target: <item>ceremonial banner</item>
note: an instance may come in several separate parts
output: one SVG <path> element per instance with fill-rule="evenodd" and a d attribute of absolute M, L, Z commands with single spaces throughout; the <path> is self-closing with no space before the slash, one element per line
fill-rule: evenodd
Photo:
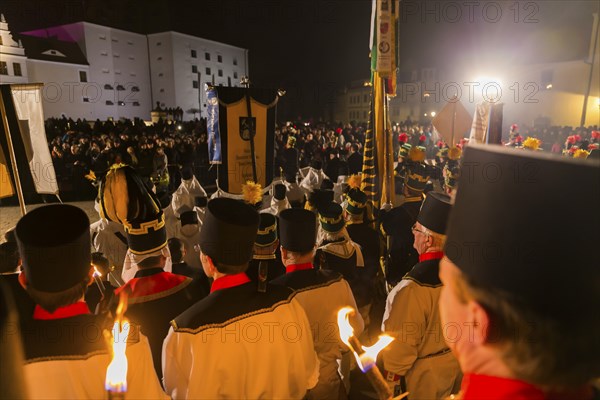
<path fill-rule="evenodd" d="M 254 143 L 254 160 L 256 168 L 257 183 L 261 184 L 263 188 L 269 185 L 273 178 L 275 114 L 275 108 L 278 98 L 275 90 L 250 88 L 216 87 L 219 105 L 219 127 L 222 153 L 222 165 L 218 171 L 218 185 L 220 189 L 226 192 L 237 194 L 241 193 L 241 187 L 247 180 L 253 180 L 252 155 L 252 139 Z M 245 96 L 248 90 L 249 97 Z"/>
<path fill-rule="evenodd" d="M 433 126 L 443 139 L 450 147 L 454 146 L 457 142 L 468 134 L 472 124 L 473 119 L 457 97 L 449 101 L 435 117 L 432 121 Z"/>
<path fill-rule="evenodd" d="M 490 103 L 485 102 L 480 104 L 477 104 L 471 128 L 471 131 L 469 139 L 469 143 L 475 143 L 479 144 L 486 143 L 487 132 L 489 123 L 490 109 Z"/>
<path fill-rule="evenodd" d="M 391 129 L 387 103 L 387 98 L 396 95 L 396 72 L 397 58 L 396 39 L 398 3 L 392 0 L 373 0 L 370 43 L 371 53 L 371 80 L 372 92 L 369 125 L 366 132 L 365 146 L 363 156 L 363 172 L 361 188 L 367 195 L 375 206 L 385 203 L 392 204 L 394 195 L 393 162 L 394 162 Z"/>
<path fill-rule="evenodd" d="M 19 173 L 20 186 L 23 193 L 58 194 L 58 187 L 45 133 L 44 118 L 41 100 L 41 84 L 30 84 L 26 85 L 0 85 L 0 111 L 3 115 L 0 125 L 0 197 L 12 196 L 18 188 L 15 178 L 15 170 Z M 11 160 L 11 153 L 16 161 L 15 167 Z"/>
<path fill-rule="evenodd" d="M 219 127 L 219 104 L 217 94 L 215 89 L 211 87 L 206 89 L 207 99 L 207 121 L 208 141 L 209 163 L 212 164 L 222 164 L 221 149 L 221 141 Z"/>
<path fill-rule="evenodd" d="M 495 104 L 485 102 L 477 105 L 470 133 L 469 143 L 488 144 L 501 144 L 503 112 L 503 103 Z"/>

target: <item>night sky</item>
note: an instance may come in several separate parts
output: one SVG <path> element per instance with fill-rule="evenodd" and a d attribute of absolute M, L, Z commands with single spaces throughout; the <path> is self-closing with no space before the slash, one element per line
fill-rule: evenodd
<path fill-rule="evenodd" d="M 320 117 L 335 98 L 335 91 L 354 80 L 365 79 L 369 76 L 368 44 L 371 8 L 371 0 L 326 1 L 322 0 L 201 0 L 197 1 L 135 0 L 38 1 L 26 0 L 4 0 L 1 7 L 13 31 L 17 32 L 83 20 L 143 33 L 174 30 L 250 49 L 250 79 L 255 86 L 283 87 L 289 92 L 279 108 L 286 117 Z M 402 8 L 404 12 L 400 27 L 400 53 L 401 67 L 433 65 L 443 69 L 461 69 L 474 65 L 581 59 L 587 55 L 592 25 L 592 12 L 598 12 L 598 1 L 547 0 L 537 1 L 473 1 L 471 9 L 462 1 L 404 0 Z"/>

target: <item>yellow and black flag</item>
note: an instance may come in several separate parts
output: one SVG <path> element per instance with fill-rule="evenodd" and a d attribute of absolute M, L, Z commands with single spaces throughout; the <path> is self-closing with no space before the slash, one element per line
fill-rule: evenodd
<path fill-rule="evenodd" d="M 396 47 L 398 2 L 390 0 L 373 0 L 371 32 L 371 85 L 372 89 L 369 125 L 366 132 L 365 146 L 363 156 L 363 176 L 361 188 L 367 195 L 375 207 L 379 207 L 381 203 L 392 204 L 394 195 L 393 163 L 394 161 L 391 128 L 388 112 L 388 98 L 396 95 L 397 45 Z"/>
<path fill-rule="evenodd" d="M 46 137 L 42 104 L 41 84 L 17 84 L 13 85 L 0 85 L 0 198 L 9 197 L 19 193 L 58 194 L 58 186 Z"/>

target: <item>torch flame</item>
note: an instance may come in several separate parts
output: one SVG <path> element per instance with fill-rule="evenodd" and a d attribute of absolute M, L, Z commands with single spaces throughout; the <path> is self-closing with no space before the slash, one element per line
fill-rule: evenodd
<path fill-rule="evenodd" d="M 372 368 L 376 361 L 379 352 L 389 345 L 394 339 L 394 338 L 388 335 L 380 335 L 378 341 L 373 345 L 369 347 L 362 346 L 362 348 L 365 352 L 358 358 L 358 365 L 362 372 L 365 372 Z"/>
<path fill-rule="evenodd" d="M 350 339 L 354 336 L 354 331 L 349 322 L 349 315 L 354 312 L 354 309 L 350 307 L 344 307 L 338 311 L 338 324 L 341 340 L 352 350 L 357 361 L 358 365 L 362 372 L 365 372 L 371 369 L 375 364 L 377 356 L 381 350 L 391 343 L 395 339 L 388 335 L 381 335 L 378 340 L 374 345 L 367 347 L 360 345 L 363 351 L 357 354 L 357 340 L 354 346 L 350 343 Z"/>
<path fill-rule="evenodd" d="M 338 311 L 337 321 L 342 342 L 351 348 L 352 348 L 349 341 L 350 337 L 352 337 L 354 333 L 353 327 L 349 324 L 349 314 L 355 311 L 350 307 L 344 307 Z"/>
<path fill-rule="evenodd" d="M 120 297 L 118 306 L 116 312 L 116 317 L 112 331 L 112 335 L 108 334 L 109 338 L 112 343 L 112 359 L 107 369 L 105 383 L 105 389 L 110 392 L 123 393 L 127 391 L 127 380 L 128 362 L 126 354 L 127 341 L 130 330 L 130 322 L 123 318 L 127 303 L 127 295 L 122 293 Z"/>

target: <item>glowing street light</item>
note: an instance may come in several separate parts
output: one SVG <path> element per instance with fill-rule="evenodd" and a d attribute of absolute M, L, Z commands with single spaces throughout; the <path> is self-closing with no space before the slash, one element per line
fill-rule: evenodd
<path fill-rule="evenodd" d="M 434 111 L 430 113 L 431 117 L 435 117 L 436 115 L 436 111 L 435 113 Z"/>

